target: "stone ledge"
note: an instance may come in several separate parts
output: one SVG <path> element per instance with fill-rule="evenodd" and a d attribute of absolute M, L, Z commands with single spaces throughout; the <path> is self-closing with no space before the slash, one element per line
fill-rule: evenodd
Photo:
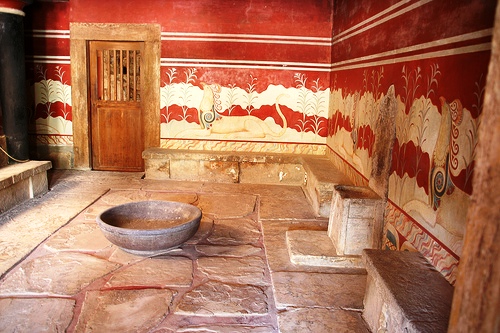
<path fill-rule="evenodd" d="M 0 203 L 0 214 L 14 207 L 19 204 L 35 197 L 43 194 L 48 191 L 48 183 L 46 173 L 47 170 L 51 168 L 51 162 L 47 161 L 28 161 L 30 162 L 9 165 L 0 169 L 0 196 L 4 199 Z"/>
<path fill-rule="evenodd" d="M 16 183 L 40 173 L 44 172 L 50 169 L 52 166 L 50 161 L 28 161 L 30 162 L 9 165 L 0 169 L 0 189 L 8 187 Z"/>
<path fill-rule="evenodd" d="M 447 331 L 453 293 L 453 288 L 439 272 L 418 252 L 379 250 L 364 249 L 363 258 L 367 272 L 367 289 L 365 294 L 363 316 L 372 332 L 443 332 Z"/>

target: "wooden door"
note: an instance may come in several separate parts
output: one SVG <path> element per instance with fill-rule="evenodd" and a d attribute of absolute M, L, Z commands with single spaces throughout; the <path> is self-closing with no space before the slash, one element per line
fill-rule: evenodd
<path fill-rule="evenodd" d="M 90 114 L 91 132 L 91 146 L 92 168 L 96 170 L 121 171 L 144 171 L 144 166 L 142 156 L 144 145 L 140 87 L 142 81 L 140 67 L 144 44 L 143 42 L 114 42 L 93 41 L 89 43 L 89 56 L 90 98 L 91 110 Z"/>

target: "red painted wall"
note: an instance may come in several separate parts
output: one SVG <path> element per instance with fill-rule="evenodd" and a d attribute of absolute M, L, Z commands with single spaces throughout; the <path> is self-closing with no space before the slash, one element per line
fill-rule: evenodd
<path fill-rule="evenodd" d="M 298 74 L 309 79 L 306 83 L 307 89 L 328 89 L 331 53 L 332 1 L 268 1 L 262 0 L 249 2 L 220 0 L 216 1 L 169 1 L 159 0 L 133 1 L 111 0 L 107 1 L 87 0 L 73 0 L 68 2 L 38 2 L 28 7 L 26 20 L 29 67 L 28 80 L 32 83 L 45 83 L 51 80 L 70 85 L 69 30 L 70 22 L 107 23 L 157 23 L 161 25 L 161 74 L 162 90 L 170 85 L 181 84 L 186 80 L 183 73 L 190 72 L 195 74 L 189 78 L 189 84 L 201 91 L 201 83 L 216 84 L 229 89 L 239 88 L 250 93 L 260 94 L 273 85 L 282 85 L 286 88 L 302 86 L 297 80 Z M 34 119 L 59 116 L 71 121 L 70 106 L 56 99 L 52 102 L 38 98 L 34 112 Z M 175 102 L 168 110 L 163 106 L 160 122 L 166 123 L 171 119 L 186 118 L 181 109 L 188 107 Z M 296 126 L 298 118 L 304 123 L 310 115 L 301 114 L 300 110 L 284 106 L 289 127 L 304 128 L 300 124 Z M 269 116 L 278 119 L 272 105 L 264 105 L 252 114 L 263 120 Z M 311 129 L 321 137 L 326 137 L 326 114 Z M 177 73 L 174 81 L 169 74 L 173 71 Z M 40 85 L 49 94 L 49 87 Z M 194 108 L 190 106 L 190 112 L 197 113 Z M 193 113 L 192 122 L 198 118 Z M 40 138 L 39 133 L 32 133 Z"/>
<path fill-rule="evenodd" d="M 374 127 L 376 117 L 368 116 L 379 113 L 381 100 L 393 85 L 399 108 L 395 119 L 396 139 L 392 152 L 391 174 L 389 180 L 389 201 L 386 212 L 386 248 L 420 250 L 453 284 L 461 251 L 468 200 L 473 191 L 472 182 L 477 131 L 481 121 L 482 100 L 490 54 L 491 29 L 493 24 L 496 1 L 469 0 L 449 1 L 382 1 L 340 0 L 335 2 L 333 34 L 331 86 L 335 99 L 330 111 L 328 146 L 334 154 L 339 155 L 366 183 L 370 177 Z"/>

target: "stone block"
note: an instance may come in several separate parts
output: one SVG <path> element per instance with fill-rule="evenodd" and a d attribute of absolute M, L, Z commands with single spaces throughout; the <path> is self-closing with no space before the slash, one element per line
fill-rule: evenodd
<path fill-rule="evenodd" d="M 145 159 L 145 175 L 147 179 L 152 179 L 161 180 L 170 179 L 170 163 L 169 159 Z"/>
<path fill-rule="evenodd" d="M 332 241 L 324 230 L 288 230 L 286 233 L 287 248 L 290 256 L 290 260 L 293 264 L 300 265 L 357 269 L 352 272 L 357 272 L 364 271 L 361 256 L 338 256 Z"/>
<path fill-rule="evenodd" d="M 313 156 L 305 156 L 302 158 L 305 175 L 304 182 L 305 192 L 315 211 L 322 217 L 329 217 L 334 189 L 336 185 L 351 185 L 352 183 L 349 178 L 336 168 L 328 158 Z"/>
<path fill-rule="evenodd" d="M 332 240 L 338 255 L 361 255 L 363 249 L 368 248 L 380 248 L 382 235 L 383 221 L 383 200 L 374 192 L 369 187 L 347 186 L 336 186 L 333 200 L 332 200 L 329 220 L 328 235 Z"/>
<path fill-rule="evenodd" d="M 15 183 L 8 187 L 1 190 L 1 194 L 2 200 L 0 200 L 0 214 L 23 202 L 27 201 L 31 198 L 30 193 L 30 188 L 29 179 L 25 179 L 21 181 L 16 183 Z"/>
<path fill-rule="evenodd" d="M 363 251 L 363 258 L 368 276 L 364 304 L 363 317 L 372 332 L 385 332 L 389 333 L 404 332 L 414 333 L 435 332 L 447 332 L 448 325 L 453 295 L 453 288 L 439 272 L 418 252 L 379 250 L 368 249 Z"/>
<path fill-rule="evenodd" d="M 42 172 L 34 175 L 31 178 L 31 188 L 32 196 L 30 197 L 37 197 L 42 195 L 48 192 L 48 181 L 47 177 L 46 172 Z"/>
<path fill-rule="evenodd" d="M 272 184 L 297 185 L 302 185 L 304 177 L 304 171 L 301 164 L 262 163 L 246 162 L 240 162 L 240 182 L 243 183 Z"/>
<path fill-rule="evenodd" d="M 170 159 L 170 178 L 175 180 L 198 181 L 216 182 L 235 183 L 239 182 L 239 169 L 238 162 L 230 161 L 215 161 L 184 159 L 186 160 Z"/>

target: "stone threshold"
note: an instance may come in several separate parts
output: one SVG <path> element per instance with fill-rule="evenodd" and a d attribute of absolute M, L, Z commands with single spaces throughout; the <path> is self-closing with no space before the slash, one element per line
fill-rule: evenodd
<path fill-rule="evenodd" d="M 0 204 L 0 214 L 24 202 L 47 193 L 48 189 L 47 172 L 52 166 L 51 161 L 28 161 L 28 162 L 10 165 L 0 168 L 0 197 L 2 197 Z"/>

